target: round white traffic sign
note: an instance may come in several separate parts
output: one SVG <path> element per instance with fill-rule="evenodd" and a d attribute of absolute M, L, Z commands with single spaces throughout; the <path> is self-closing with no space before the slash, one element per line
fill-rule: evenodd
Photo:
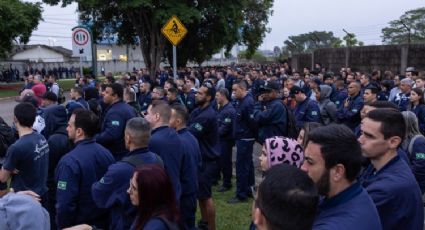
<path fill-rule="evenodd" d="M 90 36 L 86 29 L 76 29 L 73 34 L 73 40 L 76 45 L 83 46 L 87 44 L 90 38 Z"/>

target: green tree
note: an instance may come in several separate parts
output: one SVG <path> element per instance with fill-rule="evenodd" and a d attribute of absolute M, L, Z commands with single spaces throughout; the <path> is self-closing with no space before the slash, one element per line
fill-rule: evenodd
<path fill-rule="evenodd" d="M 12 47 L 14 42 L 17 43 L 21 43 L 25 44 L 29 42 L 32 31 L 36 29 L 41 19 L 41 14 L 42 10 L 40 4 L 41 3 L 34 3 L 22 2 L 18 0 L 1 0 L 0 3 L 0 58 L 5 58 Z"/>
<path fill-rule="evenodd" d="M 425 7 L 411 10 L 404 13 L 398 20 L 394 20 L 389 22 L 389 26 L 382 29 L 382 42 L 385 44 L 395 44 L 412 43 L 416 43 L 425 41 Z"/>
<path fill-rule="evenodd" d="M 248 50 L 243 51 L 239 52 L 238 57 L 241 58 L 251 60 L 257 62 L 263 62 L 267 61 L 267 57 L 263 55 L 260 51 L 255 51 L 254 54 L 249 54 Z"/>
<path fill-rule="evenodd" d="M 343 38 L 343 39 L 345 42 L 345 46 L 351 47 L 354 46 L 363 46 L 364 44 L 364 42 L 360 41 L 357 39 L 355 34 L 351 33 L 347 33 Z"/>
<path fill-rule="evenodd" d="M 294 36 L 291 36 L 286 40 L 284 42 L 288 54 L 301 53 L 311 52 L 315 49 L 320 48 L 325 48 L 340 47 L 342 43 L 341 39 L 334 36 L 333 32 L 318 31 L 311 32 Z"/>
<path fill-rule="evenodd" d="M 166 56 L 171 63 L 172 47 L 160 32 L 161 28 L 171 15 L 177 15 L 185 25 L 189 32 L 177 48 L 178 54 L 178 66 L 184 66 L 188 60 L 201 63 L 225 47 L 227 54 L 234 45 L 239 43 L 246 45 L 251 56 L 261 43 L 268 29 L 266 25 L 271 11 L 273 0 L 237 0 L 233 1 L 217 0 L 165 0 L 161 1 L 143 0 L 92 0 L 88 1 L 66 0 L 42 0 L 47 3 L 55 5 L 60 3 L 64 6 L 74 1 L 79 2 L 79 10 L 82 14 L 83 21 L 92 21 L 92 29 L 96 37 L 107 36 L 113 34 L 118 34 L 120 44 L 130 44 L 140 46 L 145 62 L 151 73 L 157 71 L 160 63 Z M 151 74 L 152 78 L 156 76 Z"/>

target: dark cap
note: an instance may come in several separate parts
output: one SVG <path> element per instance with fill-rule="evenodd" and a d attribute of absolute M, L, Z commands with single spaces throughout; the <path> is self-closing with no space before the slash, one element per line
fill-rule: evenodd
<path fill-rule="evenodd" d="M 51 101 L 56 102 L 58 101 L 57 95 L 55 93 L 51 92 L 47 92 L 41 96 L 42 99 L 46 99 Z"/>
<path fill-rule="evenodd" d="M 312 81 L 318 85 L 322 85 L 320 84 L 322 83 L 319 78 L 314 78 Z"/>
<path fill-rule="evenodd" d="M 260 92 L 265 92 L 275 90 L 275 91 L 279 91 L 280 89 L 281 88 L 279 83 L 275 81 L 268 81 L 267 83 L 266 81 L 264 85 L 259 88 Z"/>
<path fill-rule="evenodd" d="M 293 86 L 290 91 L 290 96 L 293 97 L 300 92 L 305 93 L 305 91 L 301 88 L 297 86 Z"/>

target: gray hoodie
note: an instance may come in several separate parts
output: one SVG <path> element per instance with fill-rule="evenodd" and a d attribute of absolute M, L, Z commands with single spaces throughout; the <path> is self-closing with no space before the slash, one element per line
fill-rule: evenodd
<path fill-rule="evenodd" d="M 332 87 L 331 87 L 327 85 L 320 85 L 320 97 L 319 104 L 321 115 L 322 121 L 324 125 L 328 125 L 336 120 L 336 113 L 337 109 L 335 104 L 330 99 L 330 98 L 332 91 Z"/>

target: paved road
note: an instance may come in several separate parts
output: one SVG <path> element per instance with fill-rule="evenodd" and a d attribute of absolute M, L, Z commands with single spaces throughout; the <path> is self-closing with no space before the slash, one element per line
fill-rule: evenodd
<path fill-rule="evenodd" d="M 15 106 L 18 103 L 13 99 L 0 99 L 0 117 L 2 117 L 10 126 L 13 122 L 13 110 Z"/>

